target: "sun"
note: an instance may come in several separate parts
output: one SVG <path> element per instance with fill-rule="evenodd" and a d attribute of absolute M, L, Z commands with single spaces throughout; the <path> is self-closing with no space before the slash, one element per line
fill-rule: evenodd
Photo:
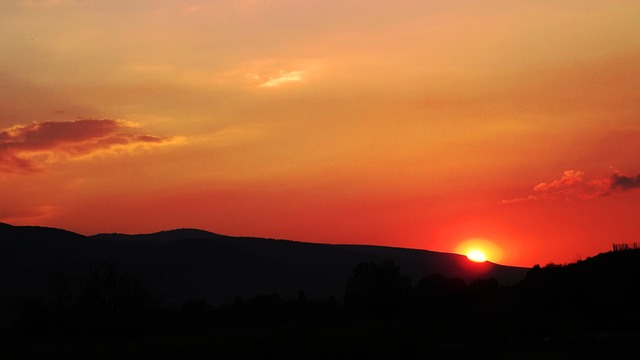
<path fill-rule="evenodd" d="M 485 255 L 482 251 L 475 249 L 471 250 L 467 253 L 467 258 L 472 261 L 475 262 L 481 263 L 486 261 L 487 260 Z"/>
<path fill-rule="evenodd" d="M 465 255 L 470 261 L 481 263 L 489 261 L 494 263 L 500 261 L 502 254 L 501 250 L 494 241 L 488 240 L 484 238 L 468 238 L 456 246 L 454 252 Z"/>

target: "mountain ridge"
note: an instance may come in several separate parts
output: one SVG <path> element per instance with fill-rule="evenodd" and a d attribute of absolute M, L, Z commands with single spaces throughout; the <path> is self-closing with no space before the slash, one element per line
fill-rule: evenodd
<path fill-rule="evenodd" d="M 390 258 L 414 283 L 423 277 L 438 273 L 448 277 L 459 277 L 467 281 L 482 278 L 495 277 L 501 284 L 510 285 L 523 279 L 528 269 L 491 263 L 471 263 L 464 255 L 426 250 L 373 245 L 333 244 L 313 243 L 293 240 L 229 236 L 194 228 L 180 228 L 144 234 L 103 233 L 87 236 L 62 229 L 37 226 L 15 226 L 2 223 L 0 227 L 0 264 L 4 271 L 0 278 L 23 292 L 30 288 L 24 284 L 34 284 L 32 291 L 47 292 L 46 276 L 52 272 L 64 272 L 79 276 L 103 262 L 109 262 L 138 278 L 162 298 L 169 301 L 180 302 L 195 298 L 202 298 L 214 304 L 233 301 L 236 297 L 248 297 L 263 293 L 278 293 L 285 297 L 294 297 L 301 289 L 311 298 L 341 298 L 344 286 L 354 267 L 360 262 L 377 262 Z M 22 280 L 6 274 L 29 275 Z"/>
<path fill-rule="evenodd" d="M 466 258 L 461 255 L 366 245 L 332 245 L 210 235 L 206 232 L 170 231 L 139 236 L 117 234 L 89 237 L 41 227 L 14 227 L 0 223 L 0 329 L 0 354 L 9 359 L 23 353 L 29 358 L 50 358 L 53 352 L 64 358 L 93 358 L 108 351 L 121 359 L 122 348 L 139 358 L 144 353 L 149 358 L 256 358 L 266 353 L 284 358 L 329 357 L 407 358 L 422 354 L 430 358 L 472 358 L 481 350 L 493 358 L 562 358 L 569 354 L 582 357 L 626 358 L 637 351 L 640 321 L 638 282 L 640 275 L 640 249 L 633 247 L 599 254 L 565 265 L 532 266 L 520 280 L 509 286 L 501 286 L 492 275 L 515 269 L 488 263 L 459 262 L 476 268 L 452 267 L 452 263 Z M 52 274 L 52 297 L 29 296 L 34 287 L 23 288 L 21 296 L 2 293 L 15 284 L 31 283 Z M 400 273 L 416 275 L 416 263 L 419 277 L 436 269 L 450 272 L 429 275 L 410 285 Z M 108 255 L 114 257 L 86 277 L 86 271 Z M 157 302 L 136 280 L 160 294 L 163 302 Z M 453 272 L 464 270 L 469 283 L 452 276 Z"/>

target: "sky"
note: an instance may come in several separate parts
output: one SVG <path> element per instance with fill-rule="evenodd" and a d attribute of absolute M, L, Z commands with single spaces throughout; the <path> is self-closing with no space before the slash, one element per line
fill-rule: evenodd
<path fill-rule="evenodd" d="M 488 260 L 506 265 L 523 266 L 570 263 L 612 250 L 612 244 L 640 242 L 640 25 L 640 2 L 633 0 L 450 1 L 218 0 L 7 0 L 0 3 L 0 222 L 57 227 L 87 235 L 102 233 L 147 233 L 178 228 L 198 228 L 226 235 L 263 237 L 319 243 L 378 245 L 462 253 L 474 246 L 484 251 Z"/>

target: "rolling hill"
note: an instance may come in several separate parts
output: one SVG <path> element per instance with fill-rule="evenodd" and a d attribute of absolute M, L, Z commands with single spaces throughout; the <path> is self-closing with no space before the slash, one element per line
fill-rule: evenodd
<path fill-rule="evenodd" d="M 491 263 L 471 263 L 464 255 L 393 247 L 358 245 L 335 245 L 251 237 L 232 237 L 196 229 L 177 229 L 148 234 L 102 234 L 86 236 L 61 229 L 35 226 L 16 226 L 0 223 L 0 281 L 3 285 L 0 295 L 47 294 L 50 290 L 49 278 L 51 274 L 62 273 L 79 278 L 86 277 L 90 270 L 106 262 L 138 279 L 159 298 L 170 303 L 179 303 L 192 299 L 202 299 L 214 304 L 231 302 L 237 297 L 246 298 L 261 294 L 278 294 L 285 298 L 293 298 L 302 290 L 310 299 L 342 298 L 347 280 L 358 263 L 391 260 L 415 283 L 423 277 L 438 274 L 448 277 L 457 277 L 469 282 L 473 280 L 493 277 L 502 285 L 514 284 L 525 278 L 528 269 Z"/>

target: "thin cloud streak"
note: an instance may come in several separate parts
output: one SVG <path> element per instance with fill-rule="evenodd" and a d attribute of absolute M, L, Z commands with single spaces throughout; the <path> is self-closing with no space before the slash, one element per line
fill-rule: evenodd
<path fill-rule="evenodd" d="M 129 151 L 141 146 L 162 145 L 173 142 L 176 138 L 125 132 L 127 130 L 139 127 L 137 123 L 123 120 L 103 119 L 83 119 L 69 122 L 35 122 L 24 125 L 16 125 L 0 131 L 0 172 L 28 174 L 35 173 L 42 171 L 42 163 L 62 157 L 69 158 L 77 158 L 115 149 Z"/>
<path fill-rule="evenodd" d="M 292 71 L 290 72 L 282 72 L 276 77 L 271 78 L 267 81 L 258 86 L 262 87 L 275 87 L 280 86 L 284 84 L 303 81 L 303 77 L 304 71 Z"/>

